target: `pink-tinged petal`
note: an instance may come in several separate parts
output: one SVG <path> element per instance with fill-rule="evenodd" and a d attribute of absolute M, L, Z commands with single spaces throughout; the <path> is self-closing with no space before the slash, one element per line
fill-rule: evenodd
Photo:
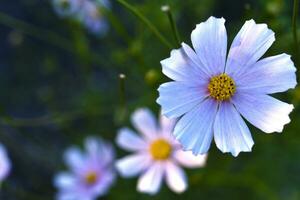
<path fill-rule="evenodd" d="M 230 48 L 226 65 L 226 73 L 227 73 L 235 78 L 238 77 L 249 69 L 250 69 L 252 65 L 256 63 L 269 48 L 275 40 L 274 32 L 268 28 L 266 24 L 256 24 L 254 20 L 250 20 L 245 22 L 245 23 L 239 32 L 236 36 Z"/>
<path fill-rule="evenodd" d="M 280 92 L 282 92 L 295 87 L 297 83 L 296 78 L 296 69 L 289 55 L 285 54 L 274 56 L 263 59 L 254 64 L 250 69 L 237 80 L 236 79 L 236 84 L 239 91 L 250 93 L 270 94 Z"/>
<path fill-rule="evenodd" d="M 132 114 L 132 118 L 131 118 L 133 126 L 148 139 L 152 139 L 156 137 L 157 137 L 158 130 L 158 126 L 155 118 L 150 110 L 146 108 L 142 108 L 137 110 Z"/>
<path fill-rule="evenodd" d="M 155 194 L 159 191 L 164 175 L 164 169 L 162 163 L 156 162 L 158 163 L 155 163 L 139 178 L 137 188 L 138 191 L 154 195 Z"/>
<path fill-rule="evenodd" d="M 170 119 L 164 116 L 165 115 L 160 115 L 159 120 L 160 124 L 160 127 L 161 131 L 160 129 L 161 135 L 162 135 L 167 138 L 173 137 L 172 133 L 174 129 L 175 124 L 177 120 L 175 119 Z"/>
<path fill-rule="evenodd" d="M 172 79 L 176 81 L 182 81 L 192 85 L 198 84 L 199 82 L 204 81 L 209 79 L 208 75 L 204 73 L 198 65 L 200 64 L 198 60 L 195 60 L 195 52 L 187 45 L 183 43 L 182 44 L 182 48 L 174 50 L 171 51 L 171 53 L 170 57 L 166 59 L 161 61 L 162 68 L 162 72 L 167 76 Z"/>
<path fill-rule="evenodd" d="M 94 186 L 91 189 L 91 195 L 93 198 L 91 199 L 95 199 L 99 196 L 102 196 L 106 194 L 108 194 L 107 193 L 114 182 L 116 178 L 116 174 L 114 170 L 106 170 L 101 173 L 103 174 L 100 174 L 101 178 L 99 182 Z"/>
<path fill-rule="evenodd" d="M 162 114 L 170 118 L 176 118 L 181 116 L 189 111 L 201 102 L 204 98 L 208 97 L 207 84 L 200 86 L 194 86 L 188 85 L 183 82 L 168 82 L 161 85 L 160 86 L 158 90 L 159 92 L 159 99 L 158 97 L 157 102 L 162 108 Z"/>
<path fill-rule="evenodd" d="M 235 108 L 232 103 L 225 101 L 220 104 L 219 109 L 217 113 L 216 118 L 214 125 L 214 139 L 217 146 L 223 153 L 230 152 L 233 156 L 237 156 L 241 152 L 250 152 L 254 143 L 250 132 L 247 126 L 242 118 Z"/>
<path fill-rule="evenodd" d="M 63 172 L 58 174 L 57 174 L 54 179 L 54 186 L 58 188 L 58 189 L 65 190 L 71 189 L 75 186 L 77 182 L 77 178 L 72 174 L 67 172 Z"/>
<path fill-rule="evenodd" d="M 200 23 L 196 26 L 191 35 L 191 39 L 195 50 L 203 66 L 205 71 L 212 76 L 219 74 L 224 72 L 226 58 L 227 46 L 227 35 L 225 25 L 225 18 L 219 18 L 211 17 L 205 22 Z"/>
<path fill-rule="evenodd" d="M 208 153 L 207 152 L 210 147 L 211 142 L 213 137 L 213 125 L 217 111 L 218 106 L 217 102 L 212 99 L 208 98 L 205 100 L 183 116 L 177 123 L 174 130 L 174 134 L 176 138 L 181 144 L 184 150 L 188 151 L 191 150 L 195 155 Z"/>
<path fill-rule="evenodd" d="M 267 133 L 278 132 L 282 132 L 284 125 L 290 122 L 289 113 L 294 109 L 293 105 L 282 102 L 270 96 L 263 94 L 256 94 L 236 93 L 232 100 L 234 104 L 237 109 L 242 115 L 245 118 L 252 124 L 263 131 Z"/>
<path fill-rule="evenodd" d="M 7 152 L 4 146 L 0 144 L 0 183 L 9 175 L 11 168 L 11 162 L 9 158 L 8 157 Z"/>
<path fill-rule="evenodd" d="M 86 160 L 85 156 L 79 148 L 75 147 L 70 147 L 72 148 L 67 149 L 65 153 L 64 154 L 64 160 L 65 162 L 72 171 L 76 173 L 80 172 L 83 168 L 84 170 Z"/>
<path fill-rule="evenodd" d="M 181 165 L 188 168 L 197 168 L 204 167 L 206 164 L 207 158 L 207 154 L 199 155 L 195 155 L 190 151 L 177 150 L 174 154 L 174 157 L 177 162 Z"/>
<path fill-rule="evenodd" d="M 151 157 L 146 153 L 141 153 L 137 154 L 131 155 L 121 159 L 116 162 L 116 168 L 121 175 L 121 176 L 126 177 L 130 177 L 135 176 L 141 173 L 147 169 L 151 164 Z"/>
<path fill-rule="evenodd" d="M 127 128 L 121 128 L 123 129 L 119 130 L 118 135 L 116 141 L 119 146 L 124 149 L 130 151 L 136 151 L 145 150 L 148 146 L 148 145 L 145 140 L 144 140 L 140 137 L 134 132 Z"/>
<path fill-rule="evenodd" d="M 188 185 L 187 180 L 187 178 L 182 168 L 179 167 L 172 162 L 167 162 L 165 167 L 166 173 L 166 182 L 170 189 L 175 192 L 177 193 L 181 193 L 185 191 L 186 190 Z"/>

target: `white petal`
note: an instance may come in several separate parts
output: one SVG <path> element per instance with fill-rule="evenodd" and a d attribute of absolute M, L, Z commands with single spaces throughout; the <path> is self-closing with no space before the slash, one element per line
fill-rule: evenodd
<path fill-rule="evenodd" d="M 64 154 L 64 160 L 65 162 L 72 171 L 76 173 L 80 171 L 84 168 L 85 163 L 85 159 L 86 159 L 82 152 L 79 148 L 75 147 L 70 147 L 72 148 L 67 149 L 65 153 Z"/>
<path fill-rule="evenodd" d="M 142 108 L 137 110 L 132 114 L 132 118 L 131 118 L 133 125 L 140 133 L 144 134 L 145 137 L 149 139 L 152 139 L 156 137 L 157 135 L 158 130 L 158 126 L 155 118 L 150 110 L 146 108 Z"/>
<path fill-rule="evenodd" d="M 141 153 L 137 154 L 131 155 L 121 159 L 116 162 L 116 167 L 121 176 L 126 177 L 131 177 L 136 175 L 142 172 L 147 168 L 148 168 L 151 163 L 151 159 L 149 155 L 145 153 Z"/>
<path fill-rule="evenodd" d="M 295 73 L 296 69 L 289 55 L 285 54 L 274 56 L 263 59 L 254 64 L 251 68 L 236 81 L 237 86 L 239 91 L 244 91 L 248 93 L 254 93 L 269 94 L 273 93 L 282 92 L 295 87 L 297 83 L 296 79 L 296 75 Z"/>
<path fill-rule="evenodd" d="M 182 44 L 182 48 L 174 50 L 171 51 L 171 53 L 170 57 L 166 59 L 161 61 L 162 68 L 162 72 L 167 76 L 172 79 L 176 81 L 183 81 L 187 83 L 185 84 L 192 84 L 199 83 L 199 81 L 209 80 L 209 76 L 203 72 L 199 66 L 197 66 L 201 63 L 197 60 L 195 60 L 195 52 L 187 45 L 183 43 Z"/>
<path fill-rule="evenodd" d="M 237 77 L 249 69 L 250 66 L 257 62 L 261 57 L 269 48 L 275 40 L 274 32 L 268 28 L 266 24 L 256 24 L 254 20 L 250 20 L 245 22 L 245 23 L 239 32 L 236 36 L 230 48 L 226 65 L 226 72 L 234 77 Z"/>
<path fill-rule="evenodd" d="M 75 184 L 76 186 L 76 179 L 74 175 L 70 173 L 64 172 L 57 174 L 54 178 L 54 183 L 55 187 L 59 188 L 60 189 L 71 189 Z"/>
<path fill-rule="evenodd" d="M 204 167 L 206 164 L 207 158 L 207 154 L 199 155 L 194 155 L 191 151 L 187 151 L 179 150 L 174 153 L 174 157 L 179 164 L 185 167 L 192 168 L 197 168 Z"/>
<path fill-rule="evenodd" d="M 174 118 L 179 117 L 189 111 L 202 101 L 208 95 L 207 90 L 207 89 L 204 85 L 200 86 L 194 86 L 188 85 L 182 82 L 168 82 L 161 85 L 160 86 L 158 90 L 159 92 L 159 97 L 156 102 L 162 106 L 162 114 L 170 118 Z"/>
<path fill-rule="evenodd" d="M 237 109 L 243 116 L 245 118 L 252 124 L 263 131 L 267 133 L 278 132 L 282 132 L 284 125 L 290 122 L 289 113 L 294 109 L 293 105 L 282 102 L 274 98 L 267 95 L 261 94 L 256 94 L 236 93 L 233 98 L 233 102 Z"/>
<path fill-rule="evenodd" d="M 176 138 L 181 144 L 184 150 L 192 150 L 193 153 L 197 155 L 200 154 L 205 154 L 208 150 L 210 146 L 213 136 L 213 124 L 218 107 L 217 102 L 209 98 L 198 105 L 193 109 L 187 113 L 180 119 L 176 125 L 174 130 L 174 134 Z"/>
<path fill-rule="evenodd" d="M 11 162 L 9 158 L 8 157 L 7 152 L 4 146 L 0 144 L 0 183 L 9 175 L 11 168 Z"/>
<path fill-rule="evenodd" d="M 227 46 L 227 35 L 225 25 L 225 18 L 219 18 L 211 17 L 205 22 L 203 22 L 197 25 L 195 30 L 192 31 L 191 38 L 192 42 L 198 56 L 206 70 L 210 75 L 214 75 L 219 74 L 224 72 L 226 56 Z"/>
<path fill-rule="evenodd" d="M 119 130 L 118 135 L 116 141 L 119 146 L 126 150 L 133 151 L 143 150 L 147 148 L 148 146 L 146 142 L 134 132 L 127 128 L 121 128 L 123 129 Z"/>
<path fill-rule="evenodd" d="M 164 173 L 164 169 L 162 164 L 160 163 L 155 163 L 139 178 L 138 182 L 138 186 L 137 187 L 138 191 L 147 193 L 152 194 L 152 195 L 157 193 L 160 188 L 162 181 Z"/>
<path fill-rule="evenodd" d="M 175 119 L 170 119 L 164 116 L 165 115 L 160 115 L 160 124 L 161 134 L 166 137 L 169 138 L 173 136 L 172 133 L 174 129 L 175 124 L 177 120 Z"/>
<path fill-rule="evenodd" d="M 232 104 L 232 103 L 224 101 L 220 104 L 218 112 L 216 116 L 214 127 L 214 139 L 217 146 L 223 153 L 231 152 L 233 156 L 237 156 L 241 151 L 246 152 L 250 152 L 252 147 L 254 143 L 250 132 L 247 126 L 242 118 Z"/>
<path fill-rule="evenodd" d="M 187 185 L 188 185 L 186 176 L 183 170 L 172 162 L 167 162 L 166 165 L 166 181 L 171 190 L 177 193 L 181 193 L 185 191 L 187 189 Z"/>

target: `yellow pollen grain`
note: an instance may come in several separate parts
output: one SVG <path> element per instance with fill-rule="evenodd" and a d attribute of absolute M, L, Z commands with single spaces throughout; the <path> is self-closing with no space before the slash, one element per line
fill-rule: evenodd
<path fill-rule="evenodd" d="M 234 81 L 231 77 L 224 73 L 221 74 L 217 76 L 215 76 L 210 79 L 210 83 L 208 85 L 208 89 L 211 97 L 219 101 L 222 101 L 230 99 L 234 94 L 236 90 L 235 82 Z"/>
<path fill-rule="evenodd" d="M 94 184 L 97 180 L 98 178 L 97 174 L 95 172 L 92 172 L 88 173 L 85 177 L 85 182 L 90 185 Z"/>
<path fill-rule="evenodd" d="M 165 160 L 169 158 L 172 151 L 172 145 L 171 147 L 170 143 L 163 139 L 158 139 L 154 141 L 153 141 L 151 145 L 150 146 L 150 152 L 154 160 Z"/>

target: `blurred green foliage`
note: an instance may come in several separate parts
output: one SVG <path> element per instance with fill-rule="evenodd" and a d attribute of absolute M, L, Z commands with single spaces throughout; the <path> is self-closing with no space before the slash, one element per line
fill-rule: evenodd
<path fill-rule="evenodd" d="M 162 45 L 146 26 L 114 0 L 112 0 L 112 12 L 106 14 L 110 21 L 110 32 L 101 38 L 91 34 L 74 20 L 58 18 L 48 0 L 16 0 L 14 1 L 2 1 L 0 5 L 0 71 L 0 123 L 0 140 L 7 148 L 13 163 L 12 173 L 1 189 L 0 199 L 11 200 L 45 200 L 54 198 L 55 190 L 52 185 L 53 174 L 64 168 L 62 157 L 63 150 L 74 143 L 80 145 L 87 135 L 99 135 L 113 143 L 118 128 L 130 125 L 129 118 L 132 111 L 139 107 L 149 107 L 158 114 L 159 108 L 155 101 L 158 95 L 157 86 L 168 79 L 162 75 L 159 61 L 169 56 L 170 49 Z M 237 159 L 228 154 L 223 154 L 213 145 L 210 152 L 207 166 L 203 169 L 188 170 L 190 187 L 184 194 L 175 195 L 164 186 L 159 194 L 153 197 L 136 192 L 136 179 L 119 179 L 104 199 L 207 199 L 212 200 L 227 199 L 300 200 L 300 128 L 299 113 L 300 88 L 278 96 L 280 99 L 293 102 L 296 108 L 292 115 L 292 122 L 286 126 L 282 134 L 265 134 L 251 126 L 255 144 L 252 153 L 241 153 Z M 231 42 L 245 20 L 252 18 L 261 23 L 266 23 L 276 32 L 276 41 L 265 56 L 286 52 L 293 55 L 293 59 L 299 67 L 299 55 L 295 55 L 291 23 L 293 0 L 287 0 L 127 0 L 132 4 L 152 22 L 175 48 L 175 42 L 168 19 L 160 9 L 163 4 L 170 4 L 183 42 L 190 43 L 190 34 L 197 24 L 211 16 L 223 16 L 226 20 L 227 31 Z M 125 88 L 126 108 L 120 101 L 119 73 L 126 73 Z M 126 155 L 119 150 L 117 156 Z"/>

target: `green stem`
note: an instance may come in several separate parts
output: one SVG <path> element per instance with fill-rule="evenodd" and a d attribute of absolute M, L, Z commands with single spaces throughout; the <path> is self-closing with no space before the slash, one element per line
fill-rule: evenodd
<path fill-rule="evenodd" d="M 167 14 L 171 27 L 172 31 L 172 32 L 174 36 L 174 38 L 177 44 L 177 47 L 180 47 L 181 43 L 180 35 L 179 34 L 178 29 L 173 16 L 170 8 L 168 5 L 166 5 L 162 6 L 161 10 Z"/>
<path fill-rule="evenodd" d="M 119 3 L 131 12 L 145 24 L 153 33 L 161 42 L 163 44 L 167 47 L 171 49 L 172 47 L 172 46 L 166 39 L 158 30 L 146 17 L 133 6 L 128 3 L 124 0 L 117 0 Z"/>
<path fill-rule="evenodd" d="M 293 33 L 294 43 L 295 47 L 296 57 L 299 56 L 298 53 L 298 43 L 297 28 L 297 20 L 298 14 L 299 0 L 294 0 L 293 9 L 292 24 Z"/>
<path fill-rule="evenodd" d="M 125 90 L 125 83 L 126 75 L 124 74 L 119 74 L 119 79 L 120 95 L 120 104 L 121 108 L 125 108 L 126 106 Z"/>

